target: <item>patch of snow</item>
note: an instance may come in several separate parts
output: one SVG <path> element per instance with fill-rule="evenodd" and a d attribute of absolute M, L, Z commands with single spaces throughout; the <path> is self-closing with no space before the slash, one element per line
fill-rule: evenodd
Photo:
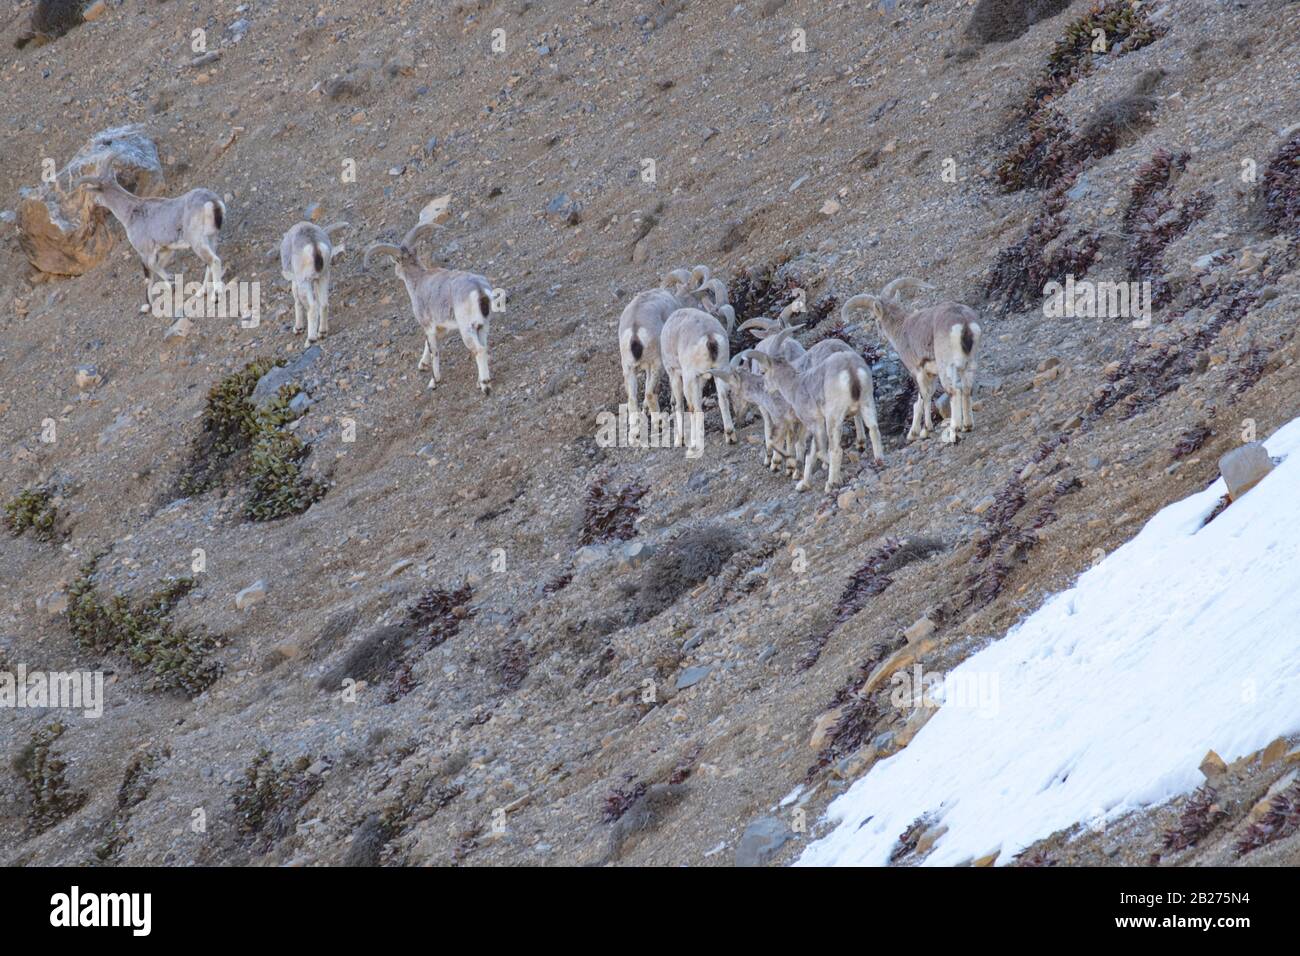
<path fill-rule="evenodd" d="M 1204 491 L 1162 509 L 1131 540 L 1081 575 L 1073 587 L 1054 596 L 1003 638 L 967 659 L 951 673 L 966 682 L 994 677 L 996 707 L 975 709 L 947 701 L 904 750 L 877 765 L 827 808 L 834 830 L 805 850 L 797 865 L 884 865 L 900 834 L 924 813 L 947 827 L 924 864 L 953 865 L 1000 849 L 999 866 L 1038 839 L 1081 822 L 1097 828 L 1127 812 L 1167 801 L 1202 784 L 1198 766 L 1210 748 L 1230 762 L 1300 728 L 1300 453 L 1299 418 L 1285 426 L 1265 442 L 1271 457 L 1287 456 L 1262 482 L 1203 527 L 1225 490 L 1222 479 Z"/>

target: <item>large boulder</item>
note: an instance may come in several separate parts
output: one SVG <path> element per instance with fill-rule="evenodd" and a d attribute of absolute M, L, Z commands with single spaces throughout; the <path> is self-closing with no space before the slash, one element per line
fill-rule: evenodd
<path fill-rule="evenodd" d="M 42 182 L 40 186 L 21 188 L 18 212 L 19 243 L 32 265 L 41 272 L 71 276 L 82 275 L 101 262 L 115 245 L 114 232 L 108 222 L 111 215 L 106 209 L 95 207 L 87 190 L 82 188 L 71 190 L 71 184 L 81 177 L 112 166 L 124 186 L 139 195 L 155 195 L 163 188 L 163 173 L 155 143 L 136 126 L 123 126 L 102 131 L 85 144 L 62 170 L 58 171 L 54 182 Z"/>

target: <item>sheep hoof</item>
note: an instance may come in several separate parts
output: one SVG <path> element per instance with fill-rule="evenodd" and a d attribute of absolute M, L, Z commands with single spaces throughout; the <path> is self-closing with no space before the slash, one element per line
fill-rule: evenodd
<path fill-rule="evenodd" d="M 808 482 L 804 480 L 800 480 L 796 485 L 796 491 L 801 492 L 809 490 L 810 486 Z"/>
<path fill-rule="evenodd" d="M 946 444 L 956 444 L 958 440 L 958 436 L 956 430 L 950 428 L 943 433 L 942 442 Z"/>
<path fill-rule="evenodd" d="M 140 310 L 140 314 L 148 314 L 151 310 L 150 303 L 146 302 L 141 305 Z"/>
<path fill-rule="evenodd" d="M 427 390 L 435 390 L 437 386 L 437 381 L 434 379 L 430 379 L 427 386 Z"/>
<path fill-rule="evenodd" d="M 725 439 L 728 444 L 736 444 L 738 440 L 734 432 L 734 431 L 725 433 Z"/>
<path fill-rule="evenodd" d="M 491 382 L 480 382 L 479 385 L 481 391 L 484 396 L 490 396 L 491 392 Z"/>

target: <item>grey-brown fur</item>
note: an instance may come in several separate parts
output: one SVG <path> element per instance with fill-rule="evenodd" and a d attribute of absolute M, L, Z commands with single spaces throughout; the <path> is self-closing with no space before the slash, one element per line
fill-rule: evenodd
<path fill-rule="evenodd" d="M 302 331 L 304 312 L 306 312 L 307 346 L 328 333 L 328 312 L 330 285 L 330 267 L 333 258 L 344 250 L 344 244 L 334 246 L 329 233 L 347 228 L 347 223 L 335 223 L 323 228 L 303 220 L 288 230 L 282 240 L 280 255 L 282 276 L 291 283 L 295 311 L 294 332 Z"/>
<path fill-rule="evenodd" d="M 952 415 L 943 437 L 944 443 L 955 443 L 959 431 L 970 431 L 973 427 L 972 401 L 978 344 L 981 332 L 977 312 L 964 305 L 950 301 L 912 311 L 902 303 L 901 296 L 905 291 L 928 290 L 934 287 L 912 277 L 899 277 L 885 286 L 879 296 L 864 294 L 854 296 L 843 304 L 841 314 L 845 322 L 856 309 L 867 309 L 875 315 L 880 331 L 890 342 L 917 384 L 918 394 L 907 439 L 926 438 L 933 428 L 931 403 L 936 379 L 952 398 Z"/>
<path fill-rule="evenodd" d="M 442 337 L 454 328 L 458 331 L 463 343 L 475 358 L 479 387 L 484 396 L 491 393 L 491 380 L 488 359 L 488 339 L 493 287 L 483 275 L 425 265 L 417 255 L 418 244 L 433 227 L 433 223 L 420 223 L 411 229 L 400 243 L 374 242 L 366 249 L 363 266 L 368 268 L 373 255 L 387 255 L 393 259 L 396 274 L 406 287 L 415 318 L 425 334 L 425 349 L 417 368 L 433 370 L 427 387 L 434 390 L 441 379 L 439 351 Z"/>
<path fill-rule="evenodd" d="M 223 266 L 217 250 L 225 208 L 219 196 L 211 190 L 199 188 L 173 198 L 134 196 L 119 183 L 113 170 L 108 169 L 95 176 L 81 177 L 73 187 L 83 186 L 93 192 L 95 204 L 107 208 L 124 227 L 128 240 L 141 259 L 147 280 L 146 297 L 153 281 L 171 282 L 172 278 L 165 268 L 176 250 L 189 249 L 205 262 L 203 285 L 212 300 L 222 292 Z"/>

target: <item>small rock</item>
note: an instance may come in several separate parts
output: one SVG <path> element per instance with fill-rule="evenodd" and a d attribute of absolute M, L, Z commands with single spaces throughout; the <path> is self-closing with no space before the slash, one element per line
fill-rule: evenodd
<path fill-rule="evenodd" d="M 194 322 L 185 316 L 181 316 L 168 328 L 164 334 L 164 341 L 185 339 L 192 332 L 195 326 Z"/>
<path fill-rule="evenodd" d="M 580 568 L 601 560 L 608 556 L 608 549 L 599 545 L 586 545 L 577 551 L 575 557 L 575 565 Z"/>
<path fill-rule="evenodd" d="M 738 867 L 751 867 L 762 866 L 772 859 L 784 844 L 790 840 L 794 835 L 781 819 L 768 816 L 751 822 L 746 828 L 737 846 L 734 863 Z"/>
<path fill-rule="evenodd" d="M 57 590 L 37 601 L 38 609 L 43 611 L 51 617 L 60 615 L 66 611 L 69 605 L 69 598 L 66 592 Z"/>
<path fill-rule="evenodd" d="M 835 200 L 827 200 L 821 207 L 819 211 L 821 215 L 828 217 L 832 216 L 839 212 L 842 207 L 840 203 Z"/>
<path fill-rule="evenodd" d="M 581 220 L 581 204 L 574 200 L 566 193 L 561 193 L 552 198 L 546 207 L 546 214 L 554 216 L 558 216 L 570 225 L 577 225 Z"/>
<path fill-rule="evenodd" d="M 940 837 L 946 833 L 948 829 L 946 825 L 941 824 L 931 827 L 924 831 L 918 840 L 915 848 L 915 852 L 918 857 L 927 854 L 934 846 Z"/>
<path fill-rule="evenodd" d="M 815 721 L 812 734 L 810 738 L 809 745 L 812 750 L 818 752 L 822 750 L 830 740 L 831 733 L 842 717 L 843 713 L 843 707 L 836 707 L 823 714 Z"/>
<path fill-rule="evenodd" d="M 685 654 L 693 650 L 701 644 L 708 638 L 715 634 L 711 629 L 705 628 L 699 630 L 688 639 L 682 646 L 682 652 Z"/>
<path fill-rule="evenodd" d="M 713 665 L 703 665 L 685 669 L 681 672 L 675 684 L 675 689 L 679 691 L 686 689 L 702 681 L 713 669 Z"/>
<path fill-rule="evenodd" d="M 1212 781 L 1224 775 L 1227 771 L 1227 765 L 1223 760 L 1215 751 L 1211 750 L 1207 754 L 1203 759 L 1199 767 L 1200 770 L 1205 777 L 1207 781 Z"/>
<path fill-rule="evenodd" d="M 88 6 L 82 13 L 82 18 L 88 22 L 96 20 L 102 17 L 107 11 L 107 5 L 105 0 L 98 0 Z"/>
<path fill-rule="evenodd" d="M 1221 457 L 1219 461 L 1219 468 L 1227 486 L 1230 499 L 1237 500 L 1262 480 L 1274 467 L 1269 455 L 1261 442 L 1252 442 L 1234 449 Z"/>
<path fill-rule="evenodd" d="M 260 579 L 236 594 L 235 603 L 237 610 L 243 610 L 264 600 L 266 596 L 267 590 L 265 582 Z"/>
<path fill-rule="evenodd" d="M 88 391 L 103 383 L 103 377 L 98 373 L 96 367 L 92 365 L 77 366 L 75 374 L 75 380 L 78 388 L 83 391 Z"/>
<path fill-rule="evenodd" d="M 892 731 L 884 731 L 872 740 L 872 748 L 876 757 L 884 757 L 892 754 L 898 749 L 897 745 L 896 734 Z"/>

